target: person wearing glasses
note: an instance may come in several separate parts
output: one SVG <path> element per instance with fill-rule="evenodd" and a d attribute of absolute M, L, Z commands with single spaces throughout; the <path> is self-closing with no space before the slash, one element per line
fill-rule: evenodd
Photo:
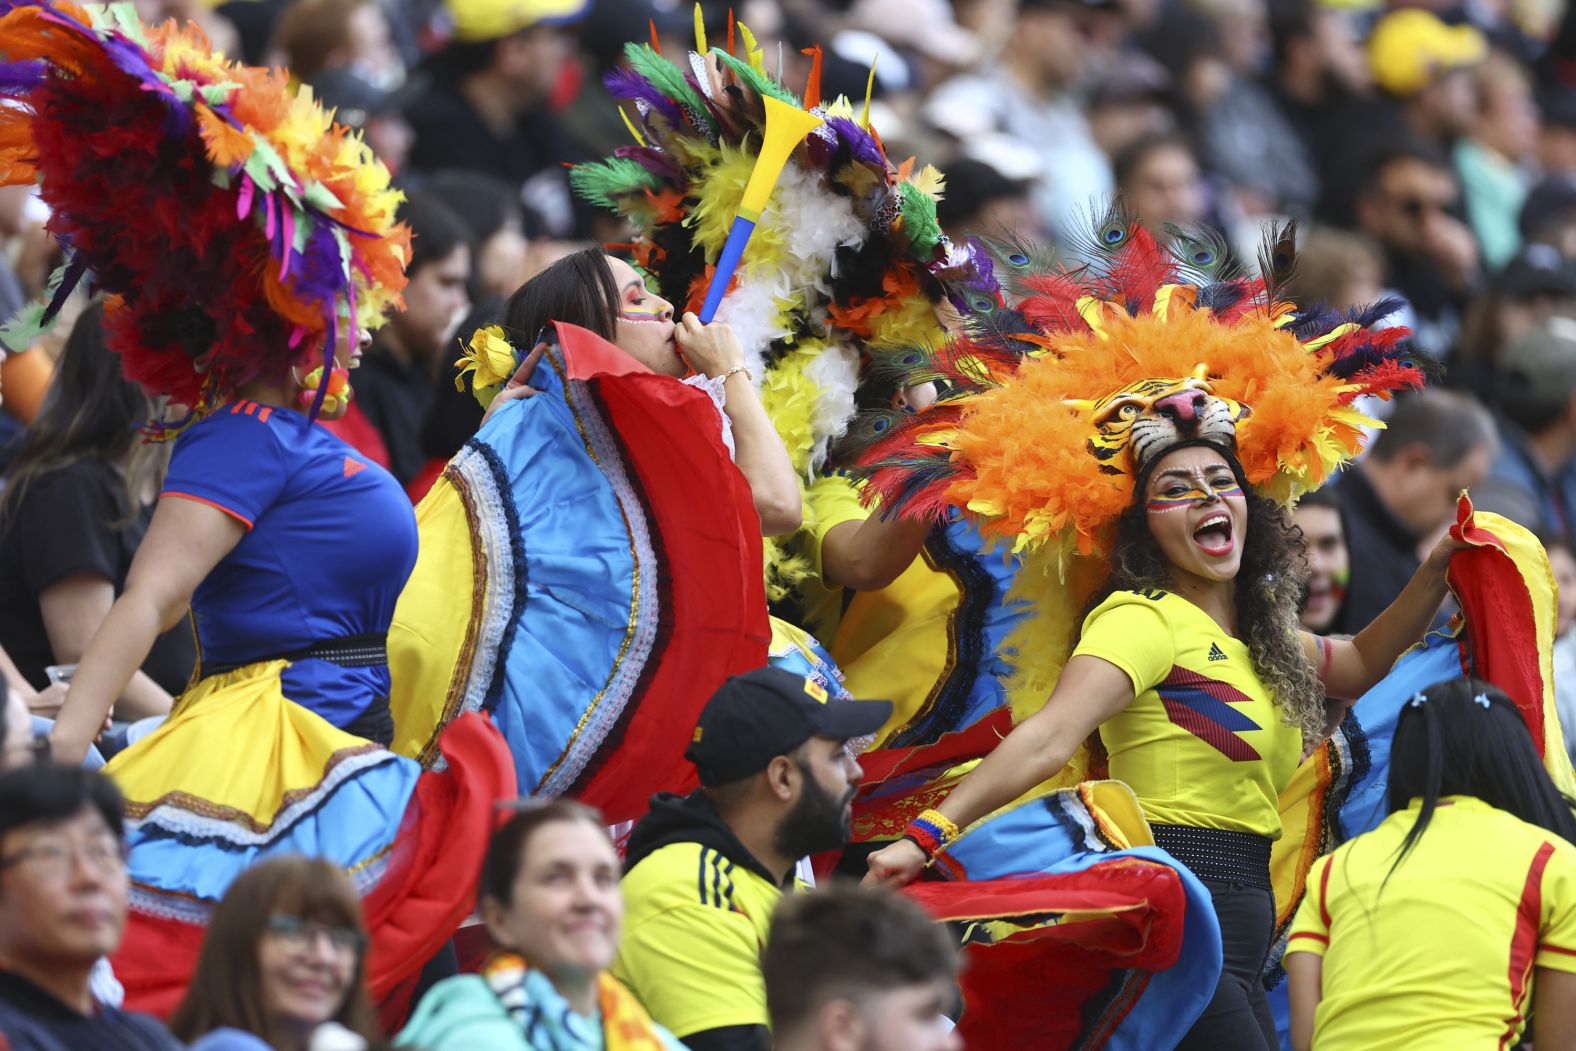
<path fill-rule="evenodd" d="M 212 913 L 196 970 L 185 997 L 171 1017 L 171 1030 L 195 1049 L 266 1047 L 278 1051 L 305 1051 L 324 1027 L 337 1028 L 336 1047 L 364 1046 L 379 1038 L 364 980 L 367 942 L 357 894 L 341 869 L 317 857 L 280 856 L 256 865 L 237 878 Z"/>
<path fill-rule="evenodd" d="M 122 796 L 106 777 L 80 768 L 23 762 L 0 774 L 0 1045 L 16 1051 L 161 1051 L 182 1047 L 154 1018 L 119 1010 L 96 995 L 94 977 L 104 957 L 118 948 L 126 925 L 129 882 L 125 861 Z M 15 753 L 6 748 L 8 764 Z"/>

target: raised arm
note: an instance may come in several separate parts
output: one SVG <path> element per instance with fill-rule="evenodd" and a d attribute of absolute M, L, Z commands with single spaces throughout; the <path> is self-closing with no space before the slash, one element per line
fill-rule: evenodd
<path fill-rule="evenodd" d="M 803 520 L 799 484 L 787 453 L 744 370 L 743 353 L 736 336 L 726 324 L 702 325 L 694 313 L 685 314 L 674 332 L 679 347 L 690 366 L 710 377 L 724 376 L 725 409 L 732 427 L 737 465 L 749 483 L 765 537 L 783 535 L 797 530 Z"/>
<path fill-rule="evenodd" d="M 1126 672 L 1099 657 L 1080 655 L 1070 658 L 1046 706 L 1021 723 L 963 779 L 937 809 L 960 829 L 1004 806 L 1060 771 L 1078 748 L 1098 726 L 1129 706 L 1135 698 L 1133 683 Z M 916 878 L 927 862 L 923 850 L 905 838 L 871 855 L 865 884 L 905 884 Z"/>
<path fill-rule="evenodd" d="M 1464 546 L 1447 535 L 1439 542 L 1392 604 L 1351 640 L 1333 640 L 1303 633 L 1303 642 L 1310 659 L 1321 674 L 1331 704 L 1333 721 L 1337 722 L 1344 709 L 1379 682 L 1405 650 L 1419 641 L 1428 629 L 1447 593 L 1446 573 L 1451 556 Z"/>
<path fill-rule="evenodd" d="M 147 656 L 158 635 L 172 627 L 185 615 L 196 587 L 244 535 L 244 527 L 236 519 L 207 504 L 178 497 L 162 497 L 131 566 L 124 592 L 114 603 L 86 649 L 50 736 L 51 748 L 58 761 L 79 764 L 117 698 L 121 696 Z"/>
<path fill-rule="evenodd" d="M 886 519 L 875 513 L 863 520 L 843 522 L 828 530 L 822 542 L 821 554 L 824 578 L 828 583 L 860 591 L 875 591 L 890 585 L 919 555 L 932 528 L 931 523 L 893 517 Z"/>

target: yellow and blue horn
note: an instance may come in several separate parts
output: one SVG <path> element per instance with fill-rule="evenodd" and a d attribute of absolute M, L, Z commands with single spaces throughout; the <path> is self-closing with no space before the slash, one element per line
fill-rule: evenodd
<path fill-rule="evenodd" d="M 719 258 L 699 318 L 702 323 L 711 323 L 741 260 L 746 246 L 790 155 L 806 136 L 822 124 L 823 120 L 803 110 L 771 97 L 762 97 L 767 111 L 762 146 Z"/>

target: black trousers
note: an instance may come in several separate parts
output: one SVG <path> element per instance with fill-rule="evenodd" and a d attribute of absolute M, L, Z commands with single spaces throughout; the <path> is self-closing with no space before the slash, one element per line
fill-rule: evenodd
<path fill-rule="evenodd" d="M 1251 884 L 1200 878 L 1211 895 L 1221 931 L 1224 965 L 1214 995 L 1203 1014 L 1177 1046 L 1177 1051 L 1278 1051 L 1279 1046 L 1274 1022 L 1260 977 L 1274 935 L 1275 913 L 1273 894 L 1268 888 Z"/>

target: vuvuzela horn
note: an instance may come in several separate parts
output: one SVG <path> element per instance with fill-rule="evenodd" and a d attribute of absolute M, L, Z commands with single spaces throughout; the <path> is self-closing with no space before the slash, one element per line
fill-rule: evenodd
<path fill-rule="evenodd" d="M 801 109 L 770 97 L 764 97 L 766 120 L 762 146 L 717 263 L 699 318 L 702 323 L 711 323 L 741 260 L 745 248 L 791 153 L 807 135 L 822 124 L 823 120 Z"/>

